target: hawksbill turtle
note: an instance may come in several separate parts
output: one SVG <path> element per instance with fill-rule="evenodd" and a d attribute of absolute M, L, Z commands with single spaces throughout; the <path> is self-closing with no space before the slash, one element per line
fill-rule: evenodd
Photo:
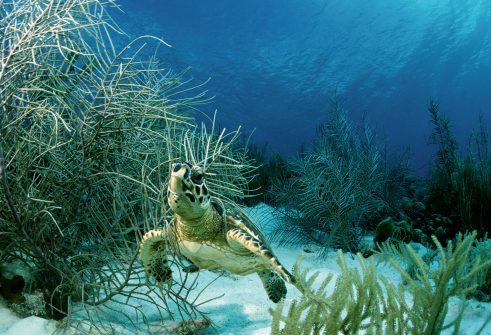
<path fill-rule="evenodd" d="M 265 237 L 249 217 L 239 209 L 226 208 L 219 200 L 210 196 L 205 180 L 204 172 L 199 166 L 186 163 L 172 164 L 172 170 L 168 190 L 168 202 L 174 214 L 170 223 L 163 228 L 149 231 L 143 236 L 140 245 L 140 257 L 148 277 L 154 277 L 158 283 L 165 283 L 171 280 L 172 272 L 167 259 L 170 245 L 174 245 L 179 255 L 192 264 L 183 270 L 190 272 L 202 270 L 223 270 L 238 275 L 258 274 L 270 300 L 276 303 L 285 297 L 287 291 L 285 281 L 297 286 L 293 275 L 282 266 L 268 244 Z"/>

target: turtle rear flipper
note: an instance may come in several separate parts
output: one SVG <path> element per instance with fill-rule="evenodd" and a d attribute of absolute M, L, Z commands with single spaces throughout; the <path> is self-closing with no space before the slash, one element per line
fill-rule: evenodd
<path fill-rule="evenodd" d="M 183 272 L 188 273 L 195 273 L 200 271 L 199 267 L 194 264 L 190 264 L 182 268 Z"/>
<path fill-rule="evenodd" d="M 262 282 L 266 292 L 269 298 L 272 302 L 277 303 L 286 296 L 287 290 L 284 280 L 276 273 L 270 270 L 265 270 L 257 272 Z"/>
<path fill-rule="evenodd" d="M 140 257 L 148 277 L 152 277 L 153 276 L 158 283 L 166 283 L 172 279 L 172 271 L 168 263 L 167 256 L 167 242 L 165 236 L 166 231 L 163 229 L 159 230 L 152 230 L 146 233 L 143 237 L 140 244 Z"/>

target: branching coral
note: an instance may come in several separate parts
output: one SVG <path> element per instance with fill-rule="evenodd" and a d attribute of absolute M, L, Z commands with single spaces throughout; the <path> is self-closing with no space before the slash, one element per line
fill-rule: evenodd
<path fill-rule="evenodd" d="M 205 97 L 178 74 L 161 68 L 156 59 L 142 60 L 149 42 L 166 43 L 151 37 L 138 38 L 118 52 L 110 37 L 121 31 L 106 13 L 112 1 L 84 0 L 0 1 L 0 179 L 2 192 L 0 198 L 0 264 L 19 261 L 29 268 L 33 279 L 25 291 L 43 290 L 50 317 L 61 318 L 67 316 L 67 326 L 76 326 L 78 334 L 91 328 L 107 333 L 111 327 L 102 321 L 107 313 L 115 314 L 132 325 L 134 332 L 151 326 L 144 312 L 145 305 L 150 305 L 162 319 L 174 317 L 189 318 L 199 315 L 194 295 L 195 282 L 189 283 L 186 273 L 170 288 L 147 286 L 141 266 L 137 261 L 138 244 L 142 232 L 162 224 L 168 213 L 165 195 L 169 167 L 177 152 L 185 152 L 185 144 L 192 145 L 194 136 L 187 131 L 194 123 L 192 116 L 197 105 L 207 102 Z M 217 187 L 229 190 L 229 198 L 242 196 L 241 185 L 247 182 L 247 165 L 240 161 L 240 154 L 221 144 L 220 136 L 208 135 L 200 138 L 219 147 L 212 150 L 214 169 L 232 171 L 230 176 L 217 171 Z M 239 180 L 239 186 L 227 187 L 230 179 Z M 175 134 L 179 134 L 186 141 L 176 141 Z M 231 164 L 244 169 L 227 169 Z"/>
<path fill-rule="evenodd" d="M 383 196 L 387 179 L 380 151 L 371 128 L 367 124 L 359 134 L 353 127 L 339 101 L 335 101 L 329 115 L 329 120 L 318 128 L 317 136 L 312 149 L 306 152 L 292 162 L 292 177 L 286 180 L 281 180 L 275 184 L 271 192 L 277 197 L 278 204 L 284 207 L 280 210 L 287 224 L 277 230 L 279 239 L 283 241 L 313 242 L 321 246 L 325 252 L 330 248 L 341 248 L 347 250 L 356 250 L 360 239 L 362 223 L 369 214 L 378 211 L 386 206 Z"/>
<path fill-rule="evenodd" d="M 252 144 L 247 142 L 243 144 L 246 149 L 246 155 L 254 164 L 258 166 L 257 172 L 255 178 L 251 179 L 248 186 L 249 191 L 248 196 L 245 200 L 245 204 L 251 207 L 261 202 L 267 203 L 273 205 L 277 205 L 276 195 L 272 192 L 271 187 L 281 181 L 288 179 L 291 175 L 290 167 L 286 158 L 277 153 L 269 155 L 267 153 L 267 144 L 261 147 L 256 144 Z"/>
<path fill-rule="evenodd" d="M 477 291 L 472 295 L 479 300 L 487 302 L 491 301 L 491 268 L 484 271 L 482 271 L 476 279 Z M 487 260 L 491 259 L 491 240 L 486 237 L 476 243 L 476 247 L 472 250 L 471 257 L 473 259 L 479 258 L 482 260 Z"/>
<path fill-rule="evenodd" d="M 318 272 L 309 276 L 306 271 L 301 271 L 297 263 L 295 271 L 296 277 L 300 279 L 306 289 L 301 299 L 291 303 L 286 314 L 284 304 L 279 304 L 273 312 L 272 334 L 292 335 L 297 334 L 398 334 L 433 335 L 440 334 L 443 329 L 451 329 L 456 335 L 459 331 L 464 305 L 455 320 L 446 320 L 450 296 L 464 297 L 476 289 L 474 281 L 483 271 L 487 271 L 491 266 L 491 260 L 481 260 L 477 258 L 471 261 L 470 254 L 477 235 L 473 233 L 465 236 L 458 236 L 455 245 L 449 244 L 445 250 L 435 238 L 434 240 L 438 253 L 438 266 L 433 269 L 409 246 L 405 246 L 405 253 L 418 268 L 414 278 L 393 259 L 392 264 L 401 274 L 407 282 L 406 287 L 396 286 L 384 277 L 377 274 L 373 259 L 368 262 L 359 256 L 361 271 L 348 268 L 344 261 L 342 253 L 338 252 L 338 262 L 341 268 L 341 273 L 337 279 L 332 293 L 328 293 L 328 287 L 332 280 L 332 275 L 325 278 L 317 289 L 312 288 L 318 276 Z"/>
<path fill-rule="evenodd" d="M 437 103 L 431 101 L 428 108 L 434 128 L 431 138 L 432 142 L 438 146 L 437 160 L 428 182 L 427 208 L 433 214 L 440 214 L 450 218 L 453 224 L 449 227 L 444 227 L 447 233 L 445 237 L 450 238 L 458 232 L 477 230 L 481 236 L 490 232 L 491 210 L 491 157 L 488 152 L 488 136 L 482 120 L 480 130 L 474 133 L 471 137 L 467 154 L 463 156 L 458 153 L 457 143 L 451 131 L 450 122 L 440 111 Z"/>
<path fill-rule="evenodd" d="M 202 168 L 206 175 L 207 184 L 212 195 L 233 206 L 237 206 L 246 198 L 250 196 L 250 192 L 249 183 L 255 178 L 257 169 L 255 162 L 246 155 L 246 149 L 238 146 L 238 141 L 240 137 L 240 127 L 236 130 L 229 132 L 224 128 L 217 132 L 215 118 L 211 119 L 211 127 L 208 128 L 204 123 L 199 127 L 195 127 L 183 130 L 179 128 L 171 130 L 169 137 L 172 139 L 169 154 L 169 161 L 178 162 L 187 162 L 198 165 Z"/>

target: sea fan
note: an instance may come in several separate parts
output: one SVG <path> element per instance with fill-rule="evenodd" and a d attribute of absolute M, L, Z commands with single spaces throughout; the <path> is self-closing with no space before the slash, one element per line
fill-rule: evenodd
<path fill-rule="evenodd" d="M 294 241 L 318 244 L 323 252 L 327 252 L 331 248 L 339 248 L 351 251 L 357 250 L 362 231 L 362 224 L 366 217 L 386 206 L 383 196 L 385 191 L 387 178 L 379 148 L 372 130 L 367 124 L 360 133 L 355 131 L 339 101 L 335 100 L 327 122 L 318 128 L 317 136 L 312 149 L 307 151 L 291 162 L 292 176 L 287 181 L 281 180 L 274 185 L 271 193 L 277 197 L 280 212 L 288 224 L 276 229 L 276 238 L 287 243 Z M 297 226 L 293 230 L 290 225 Z"/>
<path fill-rule="evenodd" d="M 209 130 L 204 123 L 199 127 L 194 127 L 183 131 L 182 128 L 174 129 L 170 135 L 172 145 L 169 151 L 169 163 L 183 161 L 200 166 L 203 170 L 205 174 L 208 186 L 212 195 L 220 200 L 233 206 L 239 206 L 245 197 L 252 196 L 249 187 L 250 182 L 255 177 L 255 173 L 257 169 L 254 162 L 246 155 L 246 149 L 238 146 L 238 141 L 240 137 L 240 126 L 237 130 L 229 132 L 225 129 L 217 131 L 216 126 L 216 114 L 214 114 Z"/>
<path fill-rule="evenodd" d="M 193 94 L 194 88 L 181 75 L 160 67 L 155 58 L 145 59 L 143 55 L 150 42 L 166 43 L 153 37 L 138 38 L 118 52 L 111 40 L 112 34 L 121 33 L 107 13 L 112 1 L 84 0 L 14 0 L 0 2 L 0 176 L 1 186 L 0 207 L 0 263 L 5 264 L 19 261 L 28 267 L 33 279 L 25 290 L 42 289 L 50 318 L 66 318 L 68 326 L 75 326 L 77 333 L 95 329 L 102 333 L 111 332 L 112 325 L 104 322 L 104 316 L 111 314 L 133 326 L 132 331 L 148 330 L 150 323 L 144 312 L 145 304 L 151 305 L 162 321 L 172 317 L 170 305 L 174 305 L 182 317 L 191 318 L 200 314 L 195 305 L 187 301 L 193 286 L 186 284 L 186 276 L 169 290 L 147 286 L 143 269 L 137 260 L 138 246 L 142 231 L 160 224 L 167 214 L 165 195 L 170 140 L 167 136 L 169 129 L 179 129 L 183 133 L 194 124 L 193 113 L 196 106 L 207 101 L 201 92 Z"/>

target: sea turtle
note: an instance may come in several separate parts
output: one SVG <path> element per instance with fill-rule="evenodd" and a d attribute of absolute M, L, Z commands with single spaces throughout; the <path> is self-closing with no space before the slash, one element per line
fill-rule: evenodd
<path fill-rule="evenodd" d="M 263 234 L 245 213 L 238 209 L 227 208 L 218 199 L 211 197 L 206 185 L 204 172 L 199 166 L 186 163 L 173 164 L 168 190 L 168 202 L 174 214 L 170 223 L 162 229 L 151 230 L 143 236 L 140 246 L 140 256 L 148 277 L 153 276 L 157 282 L 162 283 L 170 281 L 172 272 L 167 259 L 172 244 L 180 256 L 192 263 L 184 270 L 192 272 L 206 269 L 211 270 L 224 270 L 237 275 L 258 274 L 269 297 L 275 303 L 284 298 L 287 292 L 285 282 L 295 284 L 295 278 L 280 263 L 268 244 Z"/>

